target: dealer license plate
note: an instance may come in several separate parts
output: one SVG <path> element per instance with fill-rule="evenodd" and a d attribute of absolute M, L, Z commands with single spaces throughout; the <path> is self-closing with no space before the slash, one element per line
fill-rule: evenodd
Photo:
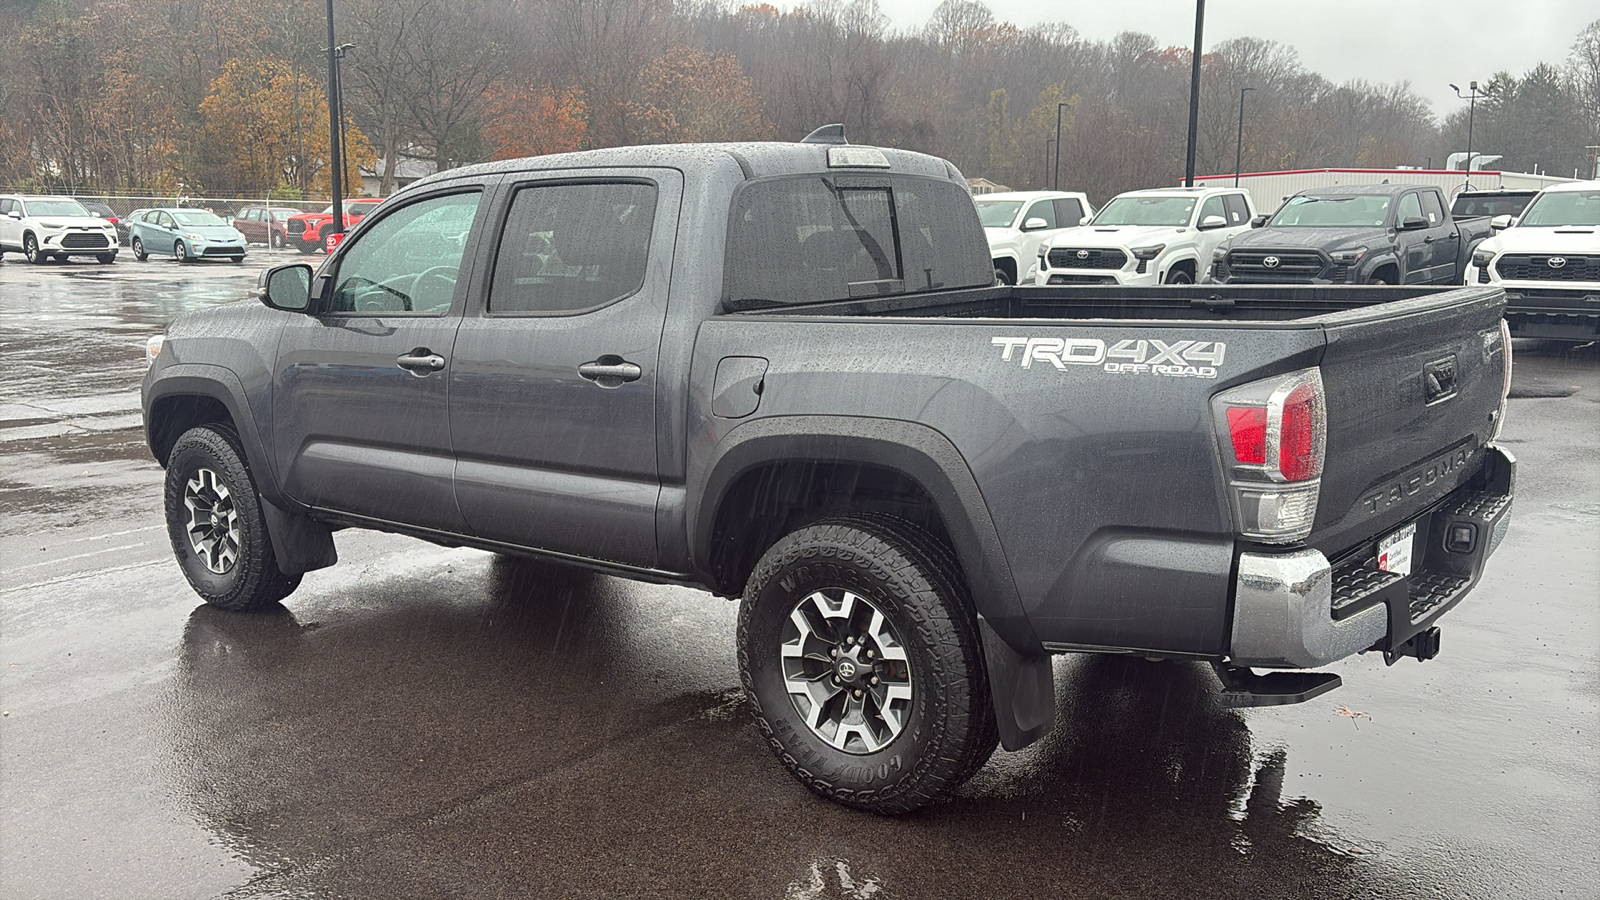
<path fill-rule="evenodd" d="M 1416 531 L 1416 526 L 1413 522 L 1380 540 L 1377 549 L 1377 569 L 1408 577 L 1412 570 L 1413 548 Z"/>

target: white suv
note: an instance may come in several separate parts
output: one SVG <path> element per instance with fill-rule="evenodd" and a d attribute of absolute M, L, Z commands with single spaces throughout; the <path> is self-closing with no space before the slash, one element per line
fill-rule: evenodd
<path fill-rule="evenodd" d="M 1107 202 L 1087 225 L 1058 233 L 1039 247 L 1036 284 L 1115 284 L 1126 285 L 1193 284 L 1209 264 L 1213 249 L 1222 242 L 1249 229 L 1255 211 L 1247 191 L 1235 188 L 1168 188 L 1125 192 Z"/>
<path fill-rule="evenodd" d="M 1005 284 L 1032 283 L 1035 277 L 1034 269 L 1040 244 L 1063 229 L 1078 226 L 1095 212 L 1086 195 L 1078 192 L 1032 191 L 1028 192 L 1001 192 L 976 196 L 974 200 L 990 246 L 997 279 Z"/>
<path fill-rule="evenodd" d="M 114 225 L 106 219 L 93 215 L 76 200 L 68 197 L 12 195 L 0 195 L 0 255 L 6 252 L 20 252 L 32 263 L 43 263 L 52 259 L 63 260 L 72 255 L 91 255 L 104 264 L 114 263 L 119 243 Z"/>
<path fill-rule="evenodd" d="M 1600 338 L 1600 181 L 1592 180 L 1551 185 L 1539 193 L 1516 219 L 1497 215 L 1492 224 L 1501 231 L 1476 246 L 1464 277 L 1465 283 L 1503 287 L 1508 300 L 1505 317 L 1513 336 L 1588 342 Z"/>

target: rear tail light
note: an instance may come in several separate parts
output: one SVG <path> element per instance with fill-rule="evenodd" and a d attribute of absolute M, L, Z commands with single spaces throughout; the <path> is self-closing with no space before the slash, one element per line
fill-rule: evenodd
<path fill-rule="evenodd" d="M 1498 439 L 1502 431 L 1506 414 L 1513 372 L 1513 356 L 1510 333 L 1507 321 L 1502 317 L 1499 323 L 1500 343 L 1502 354 L 1503 381 L 1500 402 L 1490 440 L 1493 441 Z"/>
<path fill-rule="evenodd" d="M 1213 397 L 1213 418 L 1224 463 L 1236 525 L 1241 536 L 1270 543 L 1292 543 L 1308 537 L 1316 514 L 1325 453 L 1326 431 L 1326 400 L 1319 369 L 1312 368 L 1235 387 Z"/>

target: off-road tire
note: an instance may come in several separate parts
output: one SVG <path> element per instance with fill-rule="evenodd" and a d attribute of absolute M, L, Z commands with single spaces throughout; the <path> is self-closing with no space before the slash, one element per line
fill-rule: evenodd
<path fill-rule="evenodd" d="M 884 515 L 856 515 L 825 520 L 793 531 L 764 553 L 750 577 L 740 607 L 737 645 L 742 682 L 758 724 L 773 751 L 792 774 L 815 793 L 845 805 L 881 814 L 909 813 L 957 788 L 984 764 L 997 746 L 997 732 L 973 609 L 952 553 L 932 535 L 902 520 Z M 780 647 L 789 614 L 803 598 L 827 588 L 844 588 L 862 597 L 885 616 L 903 639 L 914 693 L 900 734 L 875 753 L 848 753 L 829 744 L 807 725 L 785 688 Z"/>
<path fill-rule="evenodd" d="M 266 527 L 257 490 L 235 433 L 225 426 L 211 425 L 192 428 L 178 438 L 168 458 L 164 499 L 169 537 L 177 560 L 191 586 L 207 603 L 227 610 L 242 611 L 268 608 L 291 593 L 300 584 L 301 574 L 288 575 L 280 571 Z M 230 569 L 220 574 L 209 569 L 192 547 L 188 532 L 189 511 L 185 504 L 185 489 L 202 469 L 210 470 L 227 489 L 238 526 L 237 555 Z"/>

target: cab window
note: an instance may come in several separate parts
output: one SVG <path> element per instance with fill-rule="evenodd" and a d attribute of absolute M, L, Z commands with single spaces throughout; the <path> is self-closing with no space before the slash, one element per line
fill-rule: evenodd
<path fill-rule="evenodd" d="M 1423 215 L 1428 219 L 1430 225 L 1438 225 L 1443 222 L 1444 214 L 1442 203 L 1438 194 L 1431 191 L 1427 191 L 1420 194 Z"/>
<path fill-rule="evenodd" d="M 1227 212 L 1228 226 L 1246 225 L 1250 219 L 1249 209 L 1244 194 L 1230 194 L 1223 197 L 1224 206 Z"/>
<path fill-rule="evenodd" d="M 452 305 L 462 259 L 482 195 L 475 190 L 420 200 L 393 211 L 364 232 L 341 254 L 334 280 L 335 287 L 325 312 L 337 314 L 443 315 Z"/>
<path fill-rule="evenodd" d="M 643 286 L 655 216 L 657 188 L 652 184 L 633 181 L 525 186 L 515 194 L 500 241 L 488 304 L 489 313 L 565 315 L 596 309 L 633 294 Z"/>
<path fill-rule="evenodd" d="M 1195 224 L 1203 223 L 1208 217 L 1214 216 L 1221 217 L 1226 221 L 1225 209 L 1222 195 L 1214 195 L 1203 202 Z"/>
<path fill-rule="evenodd" d="M 1034 203 L 1029 209 L 1023 221 L 1024 226 L 1030 218 L 1043 218 L 1046 222 L 1046 227 L 1053 229 L 1058 227 L 1056 211 L 1054 203 L 1048 199 Z"/>
<path fill-rule="evenodd" d="M 1397 224 L 1403 223 L 1407 218 L 1419 218 L 1423 216 L 1421 205 L 1416 192 L 1411 192 L 1404 195 L 1398 204 L 1397 215 Z"/>

